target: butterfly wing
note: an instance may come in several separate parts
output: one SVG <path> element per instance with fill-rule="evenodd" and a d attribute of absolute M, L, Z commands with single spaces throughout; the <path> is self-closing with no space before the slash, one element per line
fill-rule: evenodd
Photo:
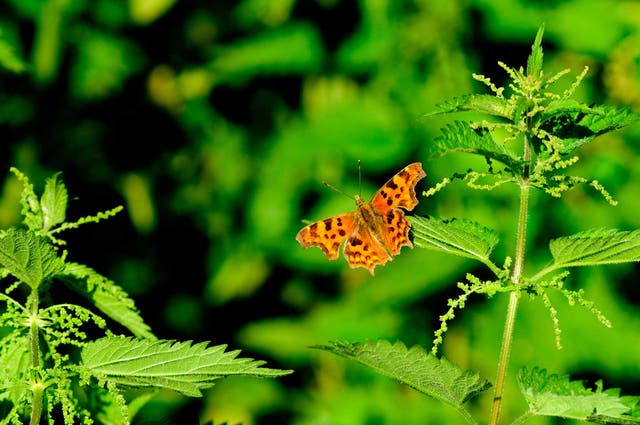
<path fill-rule="evenodd" d="M 415 186 L 426 174 L 423 169 L 421 163 L 412 163 L 401 170 L 382 186 L 376 193 L 370 203 L 372 210 L 383 218 L 383 224 L 378 230 L 386 248 L 391 255 L 398 255 L 402 246 L 413 246 L 408 236 L 411 225 L 404 215 L 403 208 L 411 212 L 418 202 L 415 191 Z"/>
<path fill-rule="evenodd" d="M 385 183 L 376 193 L 370 203 L 374 211 L 382 215 L 394 208 L 403 208 L 410 211 L 416 206 L 418 202 L 415 191 L 415 187 L 419 180 L 426 176 L 421 163 L 416 162 L 405 167 Z"/>
<path fill-rule="evenodd" d="M 360 225 L 356 230 L 347 240 L 344 247 L 344 255 L 351 268 L 362 267 L 367 268 L 372 276 L 374 275 L 374 268 L 378 265 L 383 265 L 392 258 L 382 244 L 374 237 L 369 229 L 366 225 Z"/>
<path fill-rule="evenodd" d="M 401 209 L 395 207 L 384 214 L 384 221 L 385 225 L 382 234 L 388 251 L 393 255 L 399 254 L 401 247 L 406 246 L 413 247 L 408 235 L 411 225 Z"/>
<path fill-rule="evenodd" d="M 384 264 L 398 254 L 402 246 L 412 246 L 408 236 L 410 225 L 401 208 L 411 211 L 418 203 L 415 192 L 415 185 L 426 175 L 420 163 L 414 163 L 407 166 L 395 175 L 377 191 L 370 203 L 366 205 L 356 196 L 357 211 L 338 215 L 310 224 L 299 231 L 296 238 L 303 248 L 318 246 L 330 261 L 337 259 L 340 246 L 346 238 L 343 254 L 351 268 L 364 267 L 373 275 L 375 266 Z"/>
<path fill-rule="evenodd" d="M 351 212 L 337 215 L 311 224 L 298 231 L 296 238 L 303 248 L 307 248 L 311 246 L 316 246 L 320 248 L 326 256 L 328 260 L 336 260 L 338 256 L 340 246 L 345 239 L 354 233 L 357 224 L 356 219 L 356 212 Z"/>

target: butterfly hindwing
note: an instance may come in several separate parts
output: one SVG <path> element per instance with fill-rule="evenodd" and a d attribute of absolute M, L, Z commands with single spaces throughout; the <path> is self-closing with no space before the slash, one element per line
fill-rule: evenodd
<path fill-rule="evenodd" d="M 365 226 L 359 226 L 357 230 L 346 241 L 344 249 L 344 255 L 347 261 L 352 268 L 361 267 L 367 268 L 372 275 L 374 275 L 374 269 L 376 265 L 383 265 L 392 258 L 382 244 L 372 235 L 370 230 Z"/>
<path fill-rule="evenodd" d="M 391 254 L 395 255 L 399 254 L 401 247 L 406 246 L 413 247 L 408 235 L 411 225 L 401 209 L 395 208 L 385 213 L 384 217 L 385 227 L 383 233 L 385 241 L 385 245 Z"/>

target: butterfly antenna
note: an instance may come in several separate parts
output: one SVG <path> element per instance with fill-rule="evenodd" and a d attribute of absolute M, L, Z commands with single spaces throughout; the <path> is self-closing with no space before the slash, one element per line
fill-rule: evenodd
<path fill-rule="evenodd" d="M 325 181 L 322 181 L 322 184 L 327 187 L 347 197 L 351 199 L 353 199 L 352 197 L 347 194 L 343 191 L 337 188 L 329 183 Z"/>
<path fill-rule="evenodd" d="M 361 162 L 362 161 L 358 160 L 358 183 L 359 181 L 358 190 L 358 194 L 360 197 L 361 193 L 362 180 L 361 171 Z"/>

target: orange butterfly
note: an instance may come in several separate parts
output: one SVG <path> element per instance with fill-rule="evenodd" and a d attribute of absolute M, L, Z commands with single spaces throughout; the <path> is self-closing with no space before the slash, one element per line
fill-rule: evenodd
<path fill-rule="evenodd" d="M 421 163 L 412 163 L 401 170 L 379 189 L 369 203 L 365 203 L 359 196 L 355 197 L 357 211 L 340 214 L 309 225 L 299 231 L 296 238 L 303 248 L 318 246 L 330 261 L 337 259 L 340 246 L 346 238 L 343 253 L 351 268 L 366 267 L 373 277 L 375 266 L 384 264 L 398 254 L 402 246 L 414 247 L 407 236 L 411 225 L 400 208 L 412 211 L 418 202 L 415 192 L 415 185 L 426 176 Z"/>

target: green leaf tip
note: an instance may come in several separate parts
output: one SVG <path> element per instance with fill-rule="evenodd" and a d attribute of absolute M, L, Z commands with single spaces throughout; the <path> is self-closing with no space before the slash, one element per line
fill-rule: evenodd
<path fill-rule="evenodd" d="M 583 381 L 576 380 L 571 381 L 568 376 L 560 376 L 553 374 L 548 374 L 545 369 L 535 367 L 530 369 L 524 368 L 519 372 L 518 379 L 521 390 L 529 406 L 529 415 L 551 416 L 603 423 L 622 424 L 640 424 L 640 418 L 637 409 L 640 397 L 632 396 L 620 396 L 620 390 L 615 388 L 603 390 L 602 381 L 597 381 L 595 391 L 585 387 Z"/>
<path fill-rule="evenodd" d="M 45 233 L 55 226 L 64 222 L 66 218 L 66 212 L 68 197 L 67 189 L 63 183 L 57 178 L 61 173 L 57 173 L 46 180 L 44 191 L 40 201 L 42 213 L 42 228 Z"/>
<path fill-rule="evenodd" d="M 120 206 L 105 211 L 99 212 L 95 215 L 83 217 L 73 222 L 66 221 L 66 211 L 68 204 L 68 193 L 65 185 L 59 177 L 61 173 L 56 173 L 47 179 L 45 185 L 42 196 L 38 199 L 33 186 L 28 177 L 15 167 L 9 169 L 23 185 L 21 196 L 21 213 L 24 217 L 23 222 L 28 229 L 48 238 L 53 243 L 57 245 L 64 245 L 65 241 L 55 236 L 68 229 L 74 229 L 85 223 L 95 223 L 113 216 L 124 209 Z"/>
<path fill-rule="evenodd" d="M 332 342 L 328 345 L 318 345 L 311 348 L 321 349 L 355 361 L 372 369 L 381 374 L 394 379 L 413 388 L 422 393 L 437 399 L 461 411 L 464 403 L 492 385 L 474 372 L 462 370 L 444 358 L 440 358 L 428 352 L 419 346 L 414 346 L 408 349 L 402 342 L 391 343 L 383 340 L 362 343 L 342 342 Z"/>
<path fill-rule="evenodd" d="M 169 340 L 152 340 L 118 336 L 102 338 L 88 343 L 82 350 L 81 356 L 84 373 L 110 383 L 127 387 L 147 388 L 151 387 L 171 389 L 191 397 L 202 397 L 202 390 L 212 387 L 218 379 L 234 375 L 261 377 L 281 377 L 294 371 L 263 368 L 264 361 L 237 357 L 241 350 L 226 351 L 227 345 L 208 346 L 208 342 L 194 343 L 190 341 L 180 342 Z"/>
<path fill-rule="evenodd" d="M 544 23 L 539 28 L 536 35 L 534 42 L 532 46 L 531 53 L 528 58 L 527 63 L 527 75 L 532 76 L 538 76 L 542 70 L 543 58 L 543 51 L 541 45 L 542 39 L 544 32 Z"/>

